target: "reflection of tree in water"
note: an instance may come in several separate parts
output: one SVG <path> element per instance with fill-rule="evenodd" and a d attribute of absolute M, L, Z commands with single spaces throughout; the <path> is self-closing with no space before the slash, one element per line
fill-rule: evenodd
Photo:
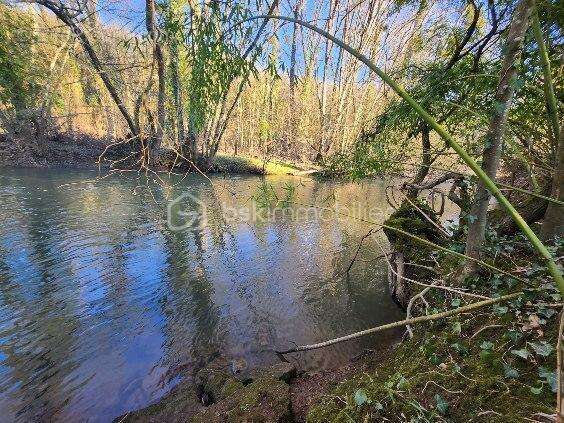
<path fill-rule="evenodd" d="M 63 219 L 59 209 L 45 207 L 41 200 L 33 196 L 23 196 L 21 201 L 26 210 L 30 210 L 25 219 L 20 222 L 21 231 L 21 239 L 28 241 L 20 247 L 29 251 L 29 266 L 36 267 L 39 278 L 25 281 L 25 285 L 14 279 L 0 284 L 3 306 L 13 316 L 21 316 L 6 333 L 5 340 L 0 347 L 5 358 L 2 364 L 10 369 L 10 387 L 19 386 L 11 395 L 19 399 L 19 409 L 14 411 L 20 419 L 29 421 L 37 419 L 49 420 L 60 410 L 69 399 L 75 387 L 68 386 L 69 377 L 77 366 L 72 356 L 77 344 L 76 336 L 78 325 L 76 314 L 78 294 L 77 290 L 70 286 L 64 286 L 63 280 L 68 280 L 68 269 L 62 268 L 55 274 L 52 269 L 52 263 L 65 263 L 57 242 L 57 226 Z M 46 186 L 51 191 L 54 186 Z"/>
<path fill-rule="evenodd" d="M 183 187 L 202 200 L 207 226 L 183 232 L 170 232 L 166 226 L 166 207 L 155 205 L 149 193 L 126 194 L 134 185 L 123 178 L 91 189 L 55 190 L 45 200 L 28 199 L 22 204 L 1 205 L 11 221 L 28 221 L 27 226 L 19 224 L 19 238 L 29 253 L 22 258 L 30 270 L 25 274 L 9 260 L 15 249 L 8 244 L 0 254 L 0 277 L 6 280 L 0 287 L 2 317 L 1 324 L 10 325 L 1 350 L 5 355 L 6 375 L 1 389 L 15 388 L 13 401 L 1 399 L 0 404 L 9 404 L 22 411 L 22 419 L 50 418 L 70 400 L 73 406 L 82 407 L 85 400 L 70 386 L 85 383 L 80 391 L 85 397 L 103 383 L 113 383 L 111 389 L 120 389 L 141 379 L 153 383 L 144 370 L 160 377 L 162 366 L 174 370 L 189 363 L 192 371 L 217 352 L 229 359 L 246 359 L 251 368 L 274 358 L 267 350 L 288 345 L 289 341 L 310 342 L 333 336 L 382 317 L 371 280 L 370 263 L 354 265 L 349 292 L 343 276 L 350 259 L 350 248 L 354 250 L 366 227 L 334 217 L 319 222 L 311 216 L 299 223 L 282 216 L 272 221 L 236 222 L 225 217 L 223 206 L 252 206 L 250 198 L 260 181 L 255 178 L 237 182 L 238 191 L 235 197 L 229 190 L 191 180 Z M 338 201 L 347 201 L 352 190 L 309 181 L 297 188 L 297 201 L 312 203 L 318 198 L 330 198 L 335 190 Z M 139 345 L 140 340 L 151 342 L 146 356 L 121 368 L 115 360 L 127 357 L 127 352 Z M 322 353 L 331 364 L 347 358 L 358 351 L 358 344 L 348 344 Z M 109 360 L 111 370 L 97 372 L 94 380 L 84 380 L 102 360 Z M 305 362 L 308 367 L 325 365 L 326 361 L 308 356 Z M 124 375 L 120 383 L 109 378 L 112 370 Z M 93 329 L 88 337 L 76 339 L 85 329 Z M 92 407 L 108 407 L 102 399 Z M 32 283 L 22 283 L 27 274 L 32 278 Z M 20 317 L 19 326 L 8 319 Z M 91 295 L 92 286 L 100 290 Z M 74 372 L 76 361 L 82 366 Z M 39 188 L 54 188 L 43 183 Z M 99 341 L 109 344 L 98 348 Z M 144 385 L 142 394 L 149 394 Z"/>
<path fill-rule="evenodd" d="M 220 328 L 220 310 L 213 302 L 214 286 L 206 271 L 205 262 L 206 250 L 204 238 L 208 233 L 213 241 L 223 245 L 223 233 L 218 229 L 212 237 L 210 228 L 220 228 L 218 225 L 204 228 L 195 227 L 185 231 L 173 231 L 163 229 L 167 259 L 166 281 L 167 285 L 166 298 L 163 302 L 162 307 L 165 320 L 163 331 L 166 339 L 164 347 L 166 356 L 162 359 L 171 370 L 188 365 L 194 372 L 203 365 L 202 361 L 216 354 L 221 348 L 223 334 L 219 332 Z M 199 205 L 191 204 L 195 208 L 200 207 L 198 211 L 202 214 L 203 210 Z M 201 197 L 202 189 L 193 194 Z"/>
<path fill-rule="evenodd" d="M 292 339 L 298 342 L 316 341 L 336 336 L 361 328 L 366 328 L 370 323 L 392 320 L 397 314 L 393 305 L 378 288 L 384 282 L 373 278 L 378 276 L 378 263 L 359 263 L 351 274 L 353 281 L 347 284 L 346 271 L 352 253 L 360 238 L 368 228 L 354 220 L 329 214 L 323 219 L 310 218 L 304 222 L 286 224 L 279 222 L 274 226 L 288 238 L 282 245 L 291 249 L 280 254 L 278 258 L 279 264 L 285 271 L 284 278 L 290 280 L 290 287 L 296 289 L 295 293 L 284 293 L 288 296 L 300 299 L 299 314 L 295 327 L 301 334 L 301 339 Z M 332 198 L 342 204 L 352 204 L 358 192 L 364 193 L 365 188 L 334 184 L 321 184 L 312 181 L 297 189 L 298 201 L 304 204 L 315 204 L 319 198 Z M 317 361 L 316 354 L 324 359 L 343 361 L 358 349 L 355 343 L 348 343 L 320 353 L 309 353 L 309 360 Z M 370 252 L 373 256 L 377 252 L 373 248 Z M 295 249 L 301 252 L 297 258 Z M 289 262 L 298 258 L 299 262 Z"/>

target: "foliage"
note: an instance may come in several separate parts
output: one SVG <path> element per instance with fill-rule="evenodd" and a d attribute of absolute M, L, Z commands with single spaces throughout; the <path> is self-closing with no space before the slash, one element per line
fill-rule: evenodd
<path fill-rule="evenodd" d="M 356 180 L 367 177 L 380 176 L 396 172 L 400 169 L 399 162 L 399 153 L 393 144 L 382 142 L 372 142 L 368 140 L 355 143 L 350 152 L 341 153 L 337 153 L 326 159 L 324 163 L 325 173 L 330 175 L 347 179 Z"/>
<path fill-rule="evenodd" d="M 40 95 L 44 81 L 45 64 L 37 54 L 36 44 L 38 41 L 38 37 L 34 30 L 34 23 L 32 18 L 28 13 L 11 8 L 0 2 L 0 101 L 4 106 L 16 111 L 21 111 L 34 106 L 41 100 Z"/>
<path fill-rule="evenodd" d="M 384 360 L 381 354 L 374 357 L 373 369 L 347 378 L 329 392 L 309 411 L 308 422 L 334 421 L 398 421 L 397 416 L 402 416 L 402 421 L 427 422 L 446 420 L 455 422 L 482 421 L 486 415 L 481 413 L 488 410 L 487 420 L 493 422 L 522 421 L 537 413 L 553 413 L 556 385 L 555 361 L 558 320 L 558 308 L 550 305 L 562 301 L 556 287 L 548 280 L 542 263 L 529 263 L 530 253 L 521 236 L 505 243 L 513 245 L 513 269 L 525 274 L 530 285 L 523 295 L 505 305 L 493 306 L 490 313 L 476 313 L 454 317 L 447 321 L 437 321 L 425 327 L 418 326 L 414 338 L 396 346 Z M 502 295 L 520 289 L 514 279 L 499 275 L 482 275 L 465 281 L 460 288 L 490 296 Z M 439 290 L 426 293 L 430 313 L 449 309 L 467 301 L 465 297 Z M 439 260 L 443 273 L 449 274 L 453 268 Z M 554 248 L 562 250 L 564 243 L 560 242 Z"/>
<path fill-rule="evenodd" d="M 216 106 L 229 89 L 232 81 L 250 69 L 251 63 L 244 59 L 238 44 L 239 38 L 245 36 L 241 32 L 241 27 L 229 28 L 234 24 L 244 20 L 249 16 L 249 10 L 246 4 L 238 2 L 227 5 L 228 10 L 222 8 L 222 2 L 210 2 L 204 11 L 192 10 L 189 19 L 184 20 L 187 36 L 186 40 L 187 62 L 190 71 L 186 76 L 189 95 L 189 107 L 191 123 L 197 130 L 201 130 Z M 227 30 L 231 31 L 226 35 Z"/>

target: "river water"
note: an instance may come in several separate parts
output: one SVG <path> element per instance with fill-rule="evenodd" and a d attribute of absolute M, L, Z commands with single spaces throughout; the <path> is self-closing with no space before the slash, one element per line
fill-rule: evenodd
<path fill-rule="evenodd" d="M 96 180 L 96 172 L 63 170 L 1 170 L 0 175 L 0 421 L 108 421 L 130 410 L 143 407 L 162 397 L 178 382 L 180 374 L 193 372 L 211 357 L 220 355 L 231 361 L 233 369 L 243 372 L 278 361 L 272 349 L 320 341 L 401 318 L 387 291 L 385 262 L 378 258 L 387 242 L 381 232 L 366 239 L 347 278 L 346 271 L 359 243 L 371 226 L 345 214 L 382 222 L 388 212 L 383 182 L 346 183 L 320 182 L 292 177 L 213 176 L 210 180 L 193 174 L 185 178 L 162 176 L 158 183 L 126 174 Z M 301 369 L 316 370 L 342 364 L 364 349 L 393 342 L 397 332 L 345 343 L 325 349 L 292 356 Z M 310 204 L 339 209 L 341 215 L 306 205 Z"/>

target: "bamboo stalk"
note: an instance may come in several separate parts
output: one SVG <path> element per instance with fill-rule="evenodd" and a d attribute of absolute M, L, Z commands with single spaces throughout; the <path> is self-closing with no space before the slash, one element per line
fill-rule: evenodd
<path fill-rule="evenodd" d="M 299 24 L 329 39 L 362 62 L 374 72 L 417 112 L 426 123 L 434 129 L 465 162 L 484 184 L 489 191 L 506 210 L 543 259 L 560 292 L 564 297 L 564 278 L 561 270 L 546 247 L 529 226 L 526 222 L 493 181 L 460 144 L 451 136 L 449 132 L 428 113 L 397 83 L 365 56 L 357 50 L 325 31 L 303 20 L 284 16 L 259 15 L 246 20 L 269 18 L 283 20 Z"/>
<path fill-rule="evenodd" d="M 534 5 L 532 16 L 532 27 L 539 49 L 539 53 L 541 61 L 544 80 L 544 91 L 547 105 L 547 109 L 554 136 L 555 142 L 557 145 L 559 138 L 559 130 L 558 107 L 553 85 L 551 69 L 548 54 L 541 30 L 537 7 Z"/>

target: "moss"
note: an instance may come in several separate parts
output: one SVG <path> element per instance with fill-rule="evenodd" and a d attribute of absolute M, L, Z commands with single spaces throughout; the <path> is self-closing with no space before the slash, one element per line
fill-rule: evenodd
<path fill-rule="evenodd" d="M 227 398 L 235 392 L 244 387 L 243 383 L 237 380 L 233 379 L 230 379 L 226 381 L 222 387 L 220 392 L 219 399 Z"/>
<path fill-rule="evenodd" d="M 285 383 L 279 380 L 271 378 L 262 378 L 257 380 L 222 401 L 214 404 L 192 418 L 191 422 L 198 423 L 229 422 L 235 423 L 242 422 L 278 422 L 283 423 L 292 421 L 292 416 L 290 404 L 290 393 L 289 386 Z"/>
<path fill-rule="evenodd" d="M 292 379 L 296 377 L 297 373 L 297 369 L 293 364 L 285 362 L 281 362 L 264 369 L 260 369 L 256 371 L 251 375 L 253 379 L 264 378 L 277 379 L 289 383 Z"/>
<path fill-rule="evenodd" d="M 432 223 L 418 210 L 405 200 L 400 206 L 383 224 L 399 229 L 430 241 L 434 243 L 443 244 L 445 240 L 442 234 L 435 225 L 440 225 L 436 214 L 432 208 L 424 201 L 415 199 L 414 204 L 430 218 L 434 223 Z M 383 229 L 389 241 L 397 250 L 402 252 L 405 256 L 418 255 L 422 252 L 428 253 L 428 248 L 409 237 L 387 228 Z"/>
<path fill-rule="evenodd" d="M 482 320 L 470 319 L 462 324 L 462 334 L 452 334 L 451 325 L 432 325 L 429 331 L 399 345 L 390 358 L 371 373 L 357 375 L 342 382 L 319 403 L 310 410 L 307 419 L 308 423 L 327 422 L 376 421 L 436 421 L 440 417 L 455 422 L 481 421 L 496 422 L 517 422 L 532 418 L 535 413 L 553 414 L 556 396 L 544 385 L 540 394 L 536 394 L 530 389 L 539 386 L 538 367 L 507 353 L 506 342 L 503 338 L 506 329 L 498 329 L 482 334 L 470 341 L 468 336 L 476 331 L 476 323 L 480 326 L 491 323 L 487 316 Z M 354 395 L 360 390 L 367 395 L 368 401 L 359 406 Z M 504 369 L 509 363 L 519 374 L 517 378 L 508 378 Z M 494 344 L 489 354 L 483 354 L 480 346 L 484 340 Z M 446 411 L 437 406 L 437 396 L 448 405 Z M 552 355 L 544 359 L 547 367 L 554 367 Z M 544 335 L 550 343 L 555 343 L 557 337 L 549 333 Z"/>

